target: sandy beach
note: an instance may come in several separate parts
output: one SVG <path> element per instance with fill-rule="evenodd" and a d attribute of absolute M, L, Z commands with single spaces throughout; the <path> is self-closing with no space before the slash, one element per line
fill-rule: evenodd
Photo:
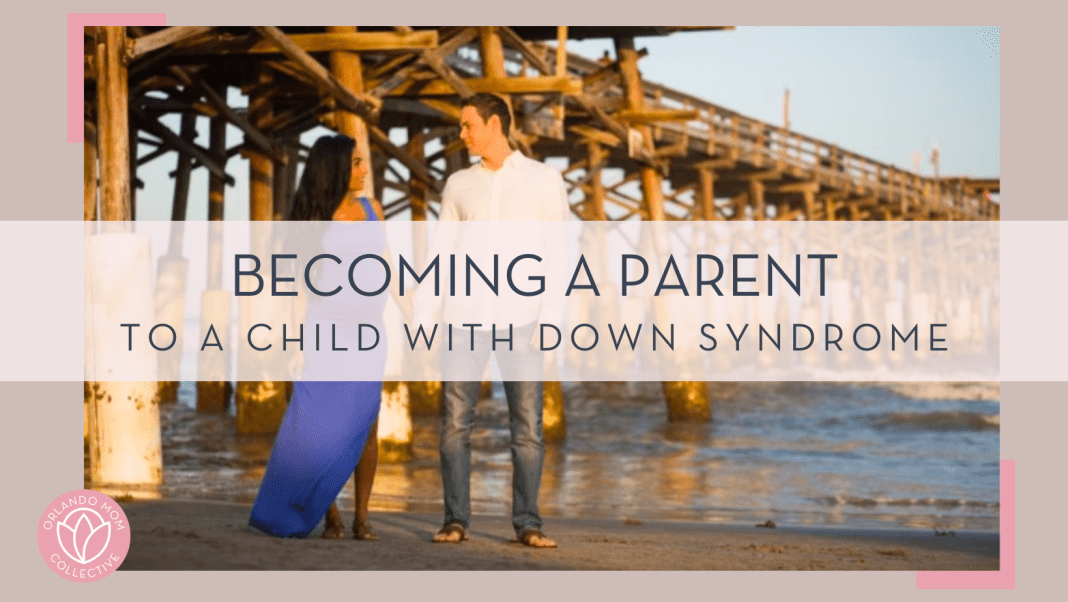
<path fill-rule="evenodd" d="M 557 549 L 535 551 L 516 542 L 507 516 L 475 515 L 469 541 L 459 544 L 431 544 L 430 538 L 440 525 L 438 514 L 372 512 L 371 522 L 382 537 L 378 542 L 337 541 L 318 538 L 281 540 L 255 533 L 245 527 L 249 509 L 245 504 L 192 500 L 155 500 L 122 503 L 132 529 L 131 549 L 120 570 L 763 570 L 998 570 L 999 539 L 996 533 L 960 533 L 937 535 L 932 531 L 882 530 L 798 527 L 778 524 L 776 528 L 735 525 L 607 519 L 598 520 L 546 517 L 546 532 L 560 543 Z"/>

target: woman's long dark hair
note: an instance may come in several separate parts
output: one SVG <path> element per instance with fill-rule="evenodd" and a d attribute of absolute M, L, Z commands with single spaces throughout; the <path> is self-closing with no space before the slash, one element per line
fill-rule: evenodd
<path fill-rule="evenodd" d="M 351 137 L 344 135 L 321 136 L 313 145 L 310 151 L 287 218 L 292 221 L 330 221 L 341 202 L 348 192 L 351 178 L 353 153 L 355 149 L 355 142 Z"/>

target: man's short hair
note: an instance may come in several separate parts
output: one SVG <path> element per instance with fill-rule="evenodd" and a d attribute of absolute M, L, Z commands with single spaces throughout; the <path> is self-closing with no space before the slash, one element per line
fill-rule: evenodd
<path fill-rule="evenodd" d="M 464 99 L 461 109 L 471 106 L 475 108 L 479 116 L 487 123 L 493 115 L 497 115 L 500 121 L 502 133 L 508 138 L 512 121 L 508 105 L 500 96 L 486 92 L 474 94 Z"/>

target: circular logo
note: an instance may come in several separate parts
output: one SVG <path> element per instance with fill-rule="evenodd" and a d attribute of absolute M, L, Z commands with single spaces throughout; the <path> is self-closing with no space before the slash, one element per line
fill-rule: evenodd
<path fill-rule="evenodd" d="M 130 528 L 125 514 L 119 505 L 109 496 L 90 490 L 75 490 L 56 498 L 43 513 L 38 525 L 38 543 L 43 559 L 53 571 L 69 580 L 77 582 L 89 582 L 99 580 L 112 573 L 126 557 L 130 544 Z"/>

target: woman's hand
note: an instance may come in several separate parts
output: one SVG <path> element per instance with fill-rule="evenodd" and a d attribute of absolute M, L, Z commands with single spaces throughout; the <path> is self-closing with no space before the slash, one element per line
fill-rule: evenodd
<path fill-rule="evenodd" d="M 406 324 L 411 324 L 413 317 L 413 305 L 410 297 L 406 296 L 395 297 L 404 320 Z"/>
<path fill-rule="evenodd" d="M 298 351 L 293 352 L 293 356 L 288 365 L 289 374 L 292 380 L 299 380 L 301 376 L 304 364 L 304 356 L 303 352 L 298 350 Z"/>

